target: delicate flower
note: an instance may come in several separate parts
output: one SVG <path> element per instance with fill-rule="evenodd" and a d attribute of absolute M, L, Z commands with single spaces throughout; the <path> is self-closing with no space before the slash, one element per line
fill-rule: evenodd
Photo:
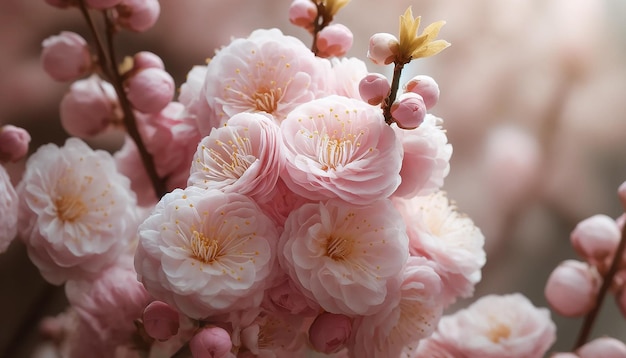
<path fill-rule="evenodd" d="M 402 150 L 393 130 L 385 123 L 382 112 L 378 109 L 358 100 L 332 95 L 300 106 L 291 112 L 281 125 L 286 152 L 286 166 L 282 176 L 289 188 L 301 196 L 315 200 L 334 198 L 338 197 L 346 201 L 357 204 L 367 204 L 379 199 L 388 197 L 400 184 L 400 168 L 402 157 Z"/>
<path fill-rule="evenodd" d="M 4 125 L 0 127 L 0 162 L 16 162 L 26 156 L 28 152 L 31 136 L 25 129 L 11 125 Z"/>
<path fill-rule="evenodd" d="M 366 206 L 354 206 L 338 200 L 330 200 L 326 202 L 305 204 L 291 213 L 286 222 L 279 244 L 279 258 L 281 266 L 300 287 L 301 291 L 308 297 L 316 300 L 324 310 L 333 313 L 351 315 L 366 315 L 378 312 L 393 299 L 408 252 L 408 240 L 402 219 L 388 200 L 380 200 Z"/>
<path fill-rule="evenodd" d="M 399 357 L 403 350 L 414 350 L 420 340 L 432 334 L 442 314 L 443 306 L 439 299 L 442 286 L 441 280 L 432 268 L 433 264 L 423 257 L 410 257 L 404 270 L 402 283 L 400 287 L 400 300 L 377 314 L 356 319 L 355 327 L 356 333 L 350 349 L 354 357 Z"/>
<path fill-rule="evenodd" d="M 442 51 L 450 45 L 446 40 L 433 40 L 438 34 L 445 21 L 439 21 L 429 25 L 424 30 L 419 37 L 417 33 L 420 23 L 421 17 L 414 18 L 411 7 L 408 7 L 404 14 L 400 18 L 399 43 L 399 49 L 398 60 L 402 62 L 408 62 L 413 59 L 432 56 Z"/>
<path fill-rule="evenodd" d="M 71 138 L 60 148 L 52 144 L 41 146 L 28 160 L 23 178 L 18 188 L 20 203 L 19 227 L 20 235 L 27 247 L 30 259 L 39 269 L 44 278 L 54 284 L 59 284 L 70 278 L 75 279 L 96 275 L 114 262 L 133 236 L 137 228 L 136 195 L 129 189 L 130 181 L 116 171 L 113 159 L 109 153 L 101 150 L 94 151 L 79 139 Z"/>
<path fill-rule="evenodd" d="M 282 178 L 279 178 L 275 186 L 266 201 L 258 202 L 264 213 L 273 219 L 279 227 L 283 227 L 285 221 L 290 213 L 297 208 L 305 203 L 311 202 L 311 200 L 305 198 L 293 192 L 284 182 Z"/>
<path fill-rule="evenodd" d="M 293 108 L 314 98 L 323 85 L 324 78 L 317 77 L 320 62 L 301 41 L 293 37 L 284 35 L 277 29 L 256 30 L 246 39 L 236 39 L 217 53 L 209 64 L 205 81 L 205 95 L 210 107 L 214 109 L 217 120 L 208 119 L 212 122 L 224 122 L 236 113 L 245 112 L 265 112 L 270 114 L 278 121 L 282 120 Z"/>
<path fill-rule="evenodd" d="M 64 287 L 69 302 L 79 315 L 82 321 L 94 331 L 102 345 L 131 345 L 133 334 L 136 330 L 134 320 L 141 318 L 144 308 L 151 300 L 150 296 L 141 283 L 137 281 L 137 275 L 133 267 L 132 256 L 125 254 L 115 265 L 104 271 L 95 280 L 69 280 Z"/>
<path fill-rule="evenodd" d="M 368 72 L 366 64 L 362 60 L 353 57 L 347 58 L 334 58 L 330 59 L 331 69 L 332 73 L 330 75 L 329 88 L 326 89 L 328 93 L 357 99 L 361 98 L 359 91 L 359 84 L 362 78 L 366 76 Z"/>
<path fill-rule="evenodd" d="M 314 317 L 321 309 L 315 300 L 313 300 L 307 297 L 298 289 L 298 285 L 294 283 L 288 275 L 284 275 L 284 278 L 276 285 L 266 291 L 266 295 L 263 307 L 271 311 L 277 311 L 294 315 L 298 315 L 310 317 Z"/>
<path fill-rule="evenodd" d="M 303 317 L 276 312 L 272 313 L 262 311 L 253 322 L 241 331 L 241 341 L 243 345 L 254 357 L 273 358 L 278 358 L 301 357 L 305 355 L 304 350 L 306 347 L 306 338 L 303 328 Z"/>
<path fill-rule="evenodd" d="M 185 105 L 185 117 L 192 119 L 202 136 L 208 135 L 212 129 L 222 125 L 220 119 L 213 115 L 213 110 L 209 105 L 206 98 L 206 90 L 204 84 L 207 71 L 207 66 L 200 66 L 196 65 L 188 72 L 185 83 L 180 86 L 180 93 L 178 97 L 178 101 Z"/>
<path fill-rule="evenodd" d="M 519 293 L 501 296 L 489 295 L 481 298 L 470 306 L 440 320 L 437 330 L 431 337 L 422 341 L 418 349 L 412 357 L 470 357 L 493 358 L 542 358 L 556 339 L 556 328 L 550 317 L 550 312 L 545 308 L 537 308 L 525 297 Z"/>
<path fill-rule="evenodd" d="M 183 190 L 176 189 L 162 198 L 151 215 L 139 228 L 140 241 L 135 256 L 135 265 L 140 279 L 154 297 L 175 307 L 181 312 L 193 318 L 203 318 L 233 310 L 254 307 L 260 304 L 267 279 L 273 268 L 275 255 L 274 250 L 278 235 L 275 224 L 261 212 L 259 208 L 251 199 L 239 194 L 189 187 Z"/>
<path fill-rule="evenodd" d="M 284 164 L 284 157 L 282 153 L 282 138 L 279 132 L 280 128 L 270 117 L 256 113 L 239 113 L 230 118 L 224 126 L 212 130 L 209 136 L 202 139 L 193 158 L 188 184 L 206 189 L 215 189 L 247 195 L 260 202 L 265 201 L 272 193 Z"/>
<path fill-rule="evenodd" d="M 571 317 L 583 316 L 593 309 L 600 286 L 602 282 L 602 278 L 595 268 L 584 262 L 573 260 L 567 260 L 560 263 L 551 273 L 546 283 L 545 290 L 545 296 L 548 302 L 554 311 L 564 316 Z"/>
<path fill-rule="evenodd" d="M 481 280 L 481 270 L 487 259 L 483 248 L 484 242 L 484 237 L 479 228 L 475 226 L 471 219 L 457 212 L 455 206 L 450 204 L 444 192 L 438 192 L 425 197 L 415 197 L 411 199 L 394 199 L 394 203 L 404 219 L 407 227 L 411 255 L 424 256 L 433 261 L 436 265 L 435 270 L 443 282 L 441 301 L 446 306 L 454 302 L 457 297 L 469 297 L 473 293 L 475 284 Z"/>
<path fill-rule="evenodd" d="M 395 125 L 391 126 L 402 143 L 403 151 L 402 167 L 400 173 L 402 180 L 400 185 L 393 195 L 409 198 L 417 195 L 421 196 L 430 194 L 440 189 L 444 183 L 444 178 L 448 175 L 450 168 L 450 161 L 453 149 L 449 143 L 445 131 L 440 127 L 441 119 L 431 115 L 427 114 L 422 124 L 416 130 L 402 130 Z"/>
<path fill-rule="evenodd" d="M 4 167 L 0 165 L 0 211 L 3 215 L 0 215 L 0 253 L 5 252 L 14 238 L 16 237 L 18 225 L 18 197 L 10 178 Z"/>

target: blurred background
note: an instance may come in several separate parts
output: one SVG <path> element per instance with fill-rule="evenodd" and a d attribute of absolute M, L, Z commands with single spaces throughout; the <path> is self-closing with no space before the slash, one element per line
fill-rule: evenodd
<path fill-rule="evenodd" d="M 450 172 L 444 187 L 460 210 L 473 219 L 486 236 L 487 263 L 474 299 L 486 294 L 522 292 L 538 306 L 547 306 L 542 289 L 552 269 L 562 260 L 577 257 L 569 244 L 569 233 L 579 221 L 600 212 L 615 218 L 624 213 L 615 192 L 626 176 L 626 2 L 622 0 L 396 0 L 392 1 L 353 0 L 335 18 L 354 32 L 354 46 L 348 55 L 365 59 L 369 37 L 376 32 L 398 33 L 398 16 L 411 4 L 414 15 L 421 15 L 424 24 L 440 20 L 447 21 L 439 36 L 453 45 L 437 56 L 412 63 L 405 72 L 405 81 L 417 73 L 432 76 L 440 84 L 441 98 L 431 112 L 444 119 L 444 127 L 454 148 Z M 48 142 L 63 143 L 67 136 L 59 124 L 58 105 L 69 84 L 53 82 L 40 68 L 39 56 L 42 39 L 68 29 L 89 38 L 78 9 L 61 10 L 48 5 L 42 0 L 0 0 L 0 123 L 25 127 L 32 135 L 31 151 Z M 159 54 L 179 87 L 192 66 L 202 64 L 233 37 L 246 37 L 253 29 L 277 27 L 309 44 L 312 38 L 305 31 L 290 24 L 286 13 L 291 0 L 161 0 L 161 16 L 155 27 L 142 34 L 124 32 L 118 39 L 118 54 L 131 55 L 144 49 Z M 63 289 L 46 284 L 28 260 L 22 243 L 16 240 L 0 259 L 0 357 L 30 357 L 36 350 L 38 320 L 43 316 L 60 312 L 64 306 Z M 610 335 L 626 341 L 626 321 L 609 295 L 592 336 Z M 566 319 L 552 313 L 559 329 L 554 351 L 567 351 L 572 347 L 582 319 Z M 92 146 L 114 151 L 122 145 L 121 133 L 109 133 L 91 141 Z M 19 181 L 24 162 L 6 165 L 15 184 Z M 370 70 L 390 74 L 391 68 L 369 65 Z M 473 299 L 460 302 L 451 311 L 471 303 Z"/>

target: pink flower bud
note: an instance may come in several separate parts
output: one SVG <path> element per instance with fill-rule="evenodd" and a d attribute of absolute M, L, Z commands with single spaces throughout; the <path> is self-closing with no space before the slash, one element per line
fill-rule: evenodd
<path fill-rule="evenodd" d="M 379 65 L 392 63 L 394 61 L 399 49 L 399 42 L 396 37 L 388 33 L 376 33 L 370 38 L 367 56 L 373 63 Z"/>
<path fill-rule="evenodd" d="M 59 35 L 51 36 L 44 40 L 42 44 L 43 48 L 41 55 L 42 66 L 46 73 L 54 79 L 58 81 L 72 81 L 88 73 L 92 66 L 91 56 L 85 39 L 76 33 L 67 31 L 63 31 Z"/>
<path fill-rule="evenodd" d="M 598 266 L 602 272 L 612 257 L 620 240 L 621 234 L 620 230 L 615 220 L 605 215 L 598 214 L 579 222 L 570 235 L 570 240 L 574 248 L 578 254 L 593 265 Z"/>
<path fill-rule="evenodd" d="M 419 75 L 414 77 L 406 83 L 405 87 L 407 91 L 416 93 L 422 96 L 427 109 L 432 108 L 438 101 L 440 93 L 439 86 L 432 77 L 424 75 Z"/>
<path fill-rule="evenodd" d="M 352 47 L 353 41 L 353 35 L 349 28 L 341 24 L 331 24 L 320 31 L 317 35 L 317 45 L 318 51 L 317 56 L 322 57 L 342 56 Z"/>
<path fill-rule="evenodd" d="M 101 80 L 98 76 L 94 74 L 88 78 L 74 82 L 71 86 L 69 92 L 65 95 L 60 104 L 60 113 L 61 123 L 63 127 L 70 135 L 82 138 L 86 138 L 94 136 L 104 131 L 112 123 L 117 121 L 121 118 L 121 114 L 117 100 L 117 96 L 113 87 L 110 83 Z"/>
<path fill-rule="evenodd" d="M 194 358 L 220 358 L 227 357 L 232 348 L 232 342 L 229 333 L 222 328 L 214 326 L 205 328 L 200 331 L 193 337 L 189 343 L 190 349 Z"/>
<path fill-rule="evenodd" d="M 626 346 L 623 342 L 611 337 L 601 337 L 593 340 L 580 347 L 576 352 L 580 358 L 596 358 L 600 357 L 605 358 L 622 358 L 626 357 Z"/>
<path fill-rule="evenodd" d="M 156 22 L 160 14 L 160 5 L 158 0 L 122 0 L 120 4 L 116 8 L 118 16 L 116 20 L 119 25 L 129 30 L 137 32 L 142 32 L 151 28 Z"/>
<path fill-rule="evenodd" d="M 350 318 L 344 315 L 325 312 L 319 315 L 312 324 L 309 329 L 309 339 L 314 349 L 322 353 L 328 354 L 337 352 L 343 348 L 344 348 L 351 334 L 352 322 Z"/>
<path fill-rule="evenodd" d="M 179 316 L 178 312 L 166 303 L 159 301 L 153 301 L 144 309 L 143 318 L 144 329 L 149 336 L 160 341 L 164 341 L 167 340 L 178 333 L 179 327 Z"/>
<path fill-rule="evenodd" d="M 426 107 L 423 98 L 418 94 L 411 92 L 407 92 L 398 97 L 391 107 L 391 114 L 398 127 L 404 129 L 415 129 L 422 123 L 426 115 Z"/>
<path fill-rule="evenodd" d="M 390 91 L 390 85 L 388 79 L 384 75 L 377 73 L 370 73 L 360 81 L 359 86 L 359 92 L 362 99 L 367 102 L 371 105 L 378 105 L 389 95 Z"/>
<path fill-rule="evenodd" d="M 582 316 L 590 311 L 595 303 L 597 293 L 601 284 L 601 277 L 595 269 L 587 264 L 576 260 L 567 260 L 558 265 L 548 278 L 545 289 L 545 296 L 548 302 L 555 311 L 564 316 L 571 317 Z"/>
<path fill-rule="evenodd" d="M 289 19 L 291 23 L 299 27 L 305 28 L 310 31 L 314 28 L 314 22 L 317 16 L 317 7 L 312 0 L 294 0 L 290 6 L 289 11 Z"/>
<path fill-rule="evenodd" d="M 139 52 L 133 56 L 133 70 L 137 70 L 136 71 L 149 68 L 155 68 L 163 70 L 166 68 L 161 58 L 157 55 L 151 52 L 145 51 L 141 51 L 143 52 Z"/>
<path fill-rule="evenodd" d="M 132 105 L 138 110 L 145 113 L 158 113 L 163 109 L 173 100 L 175 88 L 175 84 L 173 79 L 170 74 L 163 70 L 156 68 L 148 68 L 138 72 L 125 81 L 125 87 L 128 98 Z"/>
<path fill-rule="evenodd" d="M 88 7 L 101 10 L 111 8 L 117 6 L 123 0 L 87 0 L 85 1 Z"/>
<path fill-rule="evenodd" d="M 5 125 L 0 128 L 0 162 L 9 162 L 7 161 L 15 162 L 21 159 L 27 154 L 29 145 L 31 138 L 29 134 L 25 129 L 11 125 Z"/>

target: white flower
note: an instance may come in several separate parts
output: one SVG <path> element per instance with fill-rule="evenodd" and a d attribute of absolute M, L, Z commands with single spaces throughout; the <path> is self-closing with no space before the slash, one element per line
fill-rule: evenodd
<path fill-rule="evenodd" d="M 45 279 L 54 284 L 59 284 L 69 279 L 79 279 L 97 275 L 116 260 L 134 235 L 138 218 L 135 195 L 130 189 L 130 181 L 116 171 L 114 160 L 109 153 L 101 150 L 94 151 L 79 139 L 69 138 L 61 149 L 53 144 L 44 145 L 28 159 L 23 179 L 18 187 L 20 201 L 19 232 L 27 247 L 30 259 L 40 270 Z"/>
<path fill-rule="evenodd" d="M 18 199 L 17 194 L 12 184 L 9 176 L 4 167 L 0 165 L 0 211 L 3 215 L 0 215 L 0 253 L 4 253 L 17 234 L 18 212 Z"/>

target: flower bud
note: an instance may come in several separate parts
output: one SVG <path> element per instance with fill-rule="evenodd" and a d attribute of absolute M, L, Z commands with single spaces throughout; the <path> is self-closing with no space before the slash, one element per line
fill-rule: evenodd
<path fill-rule="evenodd" d="M 64 31 L 58 35 L 52 36 L 44 40 L 42 44 L 43 48 L 41 55 L 42 66 L 45 72 L 54 79 L 58 81 L 72 81 L 88 73 L 92 65 L 91 56 L 86 42 L 84 38 L 74 32 Z"/>
<path fill-rule="evenodd" d="M 626 346 L 623 342 L 611 337 L 599 337 L 585 344 L 581 347 L 576 352 L 580 358 L 596 358 L 600 357 L 605 358 L 622 358 L 626 357 Z"/>
<path fill-rule="evenodd" d="M 419 75 L 414 77 L 406 83 L 405 87 L 406 91 L 413 92 L 421 95 L 423 99 L 427 109 L 432 108 L 438 101 L 440 93 L 439 86 L 432 77 L 424 75 Z"/>
<path fill-rule="evenodd" d="M 344 315 L 325 312 L 319 315 L 312 324 L 309 329 L 309 339 L 314 349 L 321 353 L 328 354 L 334 353 L 344 348 L 351 334 L 352 322 L 350 318 Z"/>
<path fill-rule="evenodd" d="M 116 20 L 119 25 L 129 30 L 137 32 L 142 32 L 151 28 L 156 22 L 160 14 L 160 5 L 158 0 L 122 0 L 120 4 L 116 7 L 117 12 L 117 16 Z"/>
<path fill-rule="evenodd" d="M 598 214 L 579 222 L 570 235 L 570 240 L 572 245 L 578 254 L 593 265 L 598 266 L 601 272 L 606 265 L 605 261 L 610 260 L 616 249 L 621 236 L 620 230 L 615 220 L 605 215 Z"/>
<path fill-rule="evenodd" d="M 173 100 L 175 88 L 175 84 L 173 78 L 166 71 L 156 68 L 148 68 L 136 73 L 125 81 L 125 87 L 128 99 L 136 109 L 144 113 L 155 113 L 159 112 L 169 104 Z"/>
<path fill-rule="evenodd" d="M 220 358 L 227 357 L 232 348 L 232 342 L 229 333 L 222 328 L 214 326 L 205 328 L 200 331 L 193 337 L 189 343 L 189 345 L 193 358 Z"/>
<path fill-rule="evenodd" d="M 294 0 L 289 8 L 289 21 L 296 26 L 301 27 L 309 31 L 313 30 L 315 20 L 317 16 L 317 7 L 313 1 L 309 0 Z"/>
<path fill-rule="evenodd" d="M 545 289 L 545 296 L 548 302 L 555 311 L 564 316 L 571 317 L 581 316 L 589 312 L 593 307 L 595 303 L 597 293 L 601 284 L 601 277 L 594 268 L 585 263 L 574 260 L 567 260 L 558 265 L 548 278 Z"/>
<path fill-rule="evenodd" d="M 122 0 L 85 0 L 86 3 L 88 7 L 95 9 L 102 10 L 114 7 L 118 5 Z"/>
<path fill-rule="evenodd" d="M 157 55 L 151 52 L 147 51 L 141 51 L 133 56 L 133 70 L 137 70 L 136 71 L 149 68 L 155 68 L 163 70 L 166 68 L 161 58 Z"/>
<path fill-rule="evenodd" d="M 362 99 L 371 105 L 378 105 L 389 95 L 390 91 L 390 85 L 388 79 L 384 75 L 377 73 L 370 73 L 360 81 L 359 86 L 359 92 Z"/>
<path fill-rule="evenodd" d="M 396 56 L 399 50 L 399 42 L 396 37 L 388 33 L 376 33 L 370 38 L 367 56 L 374 64 L 384 65 L 394 62 Z"/>
<path fill-rule="evenodd" d="M 101 80 L 98 76 L 94 74 L 88 78 L 74 82 L 71 86 L 69 91 L 63 98 L 60 104 L 60 115 L 61 123 L 66 132 L 73 136 L 84 138 L 92 137 L 104 131 L 111 123 L 115 122 L 121 118 L 117 96 L 113 87 L 110 83 Z"/>
<path fill-rule="evenodd" d="M 179 327 L 179 315 L 177 311 L 166 303 L 159 301 L 153 301 L 144 309 L 143 318 L 144 329 L 149 336 L 157 340 L 162 341 L 167 340 L 178 333 Z"/>
<path fill-rule="evenodd" d="M 352 47 L 353 41 L 353 35 L 349 28 L 341 24 L 331 24 L 320 31 L 317 35 L 317 41 L 316 43 L 318 50 L 317 56 L 322 57 L 330 57 L 334 56 L 339 57 L 345 55 L 348 50 Z"/>
<path fill-rule="evenodd" d="M 424 101 L 420 95 L 412 92 L 408 92 L 401 95 L 393 104 L 390 109 L 392 117 L 397 124 L 399 128 L 406 129 L 415 129 L 422 123 L 426 115 L 426 107 Z"/>
<path fill-rule="evenodd" d="M 29 134 L 25 129 L 11 125 L 5 125 L 0 128 L 0 162 L 15 162 L 19 160 L 27 154 L 29 145 L 31 138 Z"/>

